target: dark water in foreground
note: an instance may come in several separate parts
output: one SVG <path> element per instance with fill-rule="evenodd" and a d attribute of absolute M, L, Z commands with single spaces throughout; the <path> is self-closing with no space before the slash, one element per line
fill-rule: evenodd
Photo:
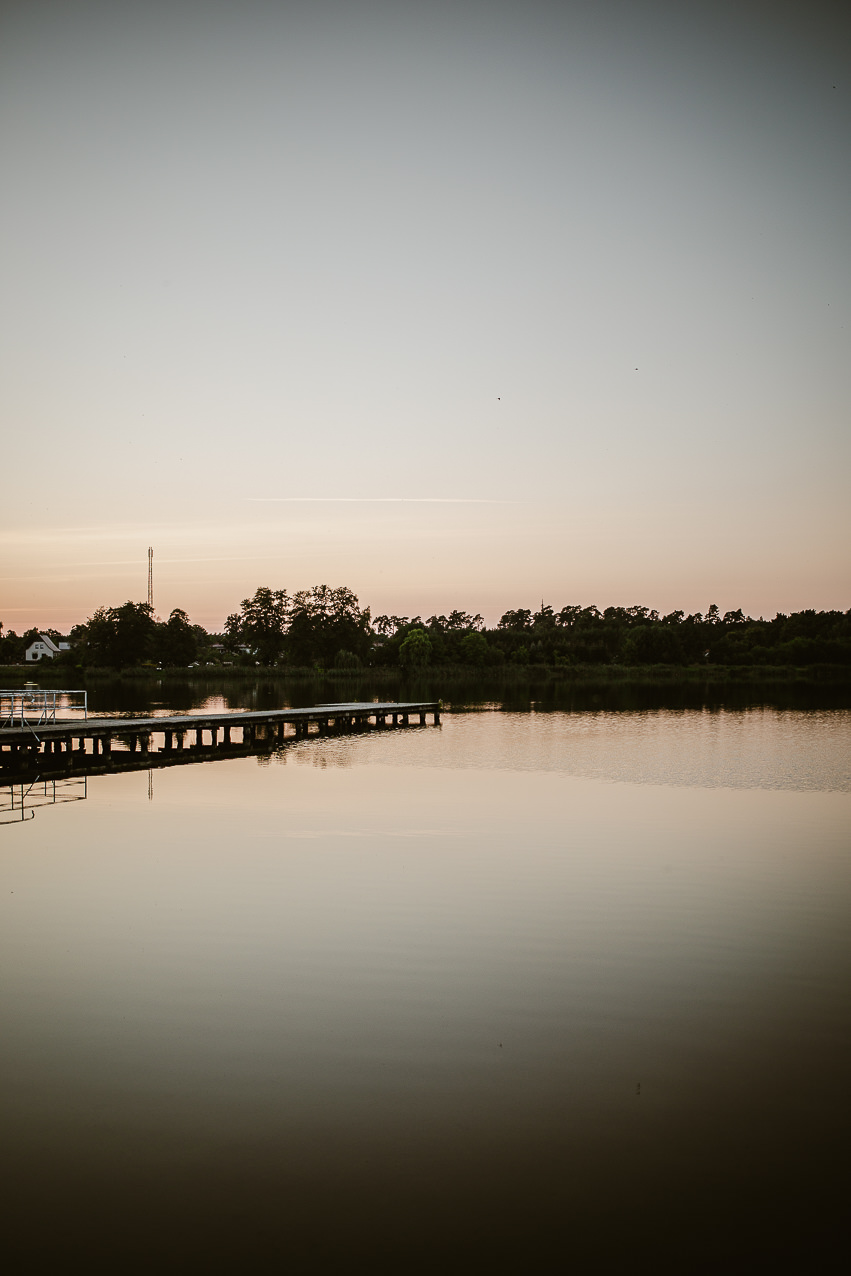
<path fill-rule="evenodd" d="M 84 800 L 38 809 L 33 820 L 0 829 L 0 1094 L 5 1250 L 19 1271 L 55 1270 L 69 1256 L 108 1271 L 347 1270 L 366 1258 L 374 1271 L 720 1271 L 835 1270 L 833 1251 L 846 1245 L 851 1027 L 851 712 L 737 711 L 470 713 L 446 716 L 441 727 L 290 743 L 275 754 L 88 779 Z"/>

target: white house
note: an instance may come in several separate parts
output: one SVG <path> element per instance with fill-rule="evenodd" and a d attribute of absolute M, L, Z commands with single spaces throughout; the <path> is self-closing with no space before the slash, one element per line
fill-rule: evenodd
<path fill-rule="evenodd" d="M 57 645 L 48 635 L 40 634 L 38 639 L 33 641 L 26 650 L 24 659 L 28 662 L 38 661 L 44 658 L 52 659 L 64 651 L 70 650 L 70 644 L 66 642 L 61 642 Z"/>

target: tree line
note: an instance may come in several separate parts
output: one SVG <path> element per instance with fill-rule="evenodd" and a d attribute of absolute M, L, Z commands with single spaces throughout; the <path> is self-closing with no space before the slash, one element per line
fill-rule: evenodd
<path fill-rule="evenodd" d="M 289 595 L 286 590 L 261 587 L 227 618 L 222 634 L 211 634 L 191 622 L 185 610 L 175 608 L 165 621 L 158 619 L 148 604 L 127 602 L 117 607 L 101 607 L 67 636 L 72 648 L 56 661 L 82 667 L 126 668 L 143 666 L 184 667 L 200 664 L 237 664 L 287 668 L 354 669 L 365 667 L 419 668 L 458 665 L 481 669 L 503 665 L 564 666 L 609 665 L 851 665 L 851 612 L 807 610 L 768 619 L 747 617 L 740 609 L 722 614 L 714 603 L 705 613 L 672 612 L 664 615 L 643 606 L 599 608 L 569 604 L 557 611 L 542 602 L 540 610 L 516 609 L 505 612 L 496 626 L 487 629 L 481 616 L 458 610 L 426 618 L 384 615 L 374 618 L 349 588 L 320 585 Z M 63 636 L 52 630 L 3 633 L 0 623 L 0 664 L 22 663 L 27 646 L 42 631 L 58 642 Z"/>

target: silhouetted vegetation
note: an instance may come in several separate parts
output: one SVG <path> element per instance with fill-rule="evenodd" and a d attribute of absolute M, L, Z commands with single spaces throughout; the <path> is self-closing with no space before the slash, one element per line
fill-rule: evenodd
<path fill-rule="evenodd" d="M 485 627 L 482 617 L 458 610 L 427 618 L 382 615 L 373 620 L 351 589 L 321 585 L 293 594 L 261 586 L 228 617 L 223 634 L 208 634 L 178 608 L 164 622 L 156 618 L 147 604 L 128 602 L 116 608 L 101 608 L 69 634 L 71 649 L 53 663 L 91 669 L 184 668 L 195 664 L 234 669 L 276 668 L 291 674 L 331 670 L 350 677 L 363 669 L 406 672 L 471 670 L 511 676 L 532 670 L 579 679 L 587 669 L 635 679 L 643 669 L 674 670 L 680 678 L 715 668 L 750 671 L 769 678 L 771 670 L 829 668 L 851 671 L 851 612 L 807 610 L 766 620 L 748 617 L 740 609 L 722 614 L 713 603 L 704 614 L 675 611 L 665 615 L 639 605 L 626 608 L 567 605 L 558 610 L 542 603 L 540 610 L 509 609 L 492 630 Z M 62 636 L 51 629 L 3 636 L 0 625 L 0 663 L 22 664 L 27 646 L 42 631 L 58 641 Z"/>
<path fill-rule="evenodd" d="M 675 666 L 791 666 L 832 665 L 851 666 L 851 611 L 804 611 L 768 621 L 746 617 L 740 609 L 722 614 L 714 604 L 703 615 L 676 611 L 664 616 L 643 606 L 601 610 L 594 606 L 567 605 L 557 612 L 543 603 L 539 612 L 521 609 L 505 612 L 495 629 L 486 630 L 480 617 L 457 611 L 430 619 L 381 616 L 375 622 L 376 639 L 372 655 L 373 665 L 389 665 L 410 663 L 485 668 L 507 664 L 556 668 Z M 405 659 L 415 634 L 419 659 Z"/>

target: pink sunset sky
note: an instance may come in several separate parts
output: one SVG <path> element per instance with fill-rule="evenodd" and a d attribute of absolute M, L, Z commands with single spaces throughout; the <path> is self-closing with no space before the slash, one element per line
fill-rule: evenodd
<path fill-rule="evenodd" d="M 851 606 L 849 506 L 851 195 L 847 150 L 851 110 L 846 22 L 838 5 L 613 3 L 189 3 L 11 0 L 0 5 L 0 159 L 2 163 L 0 622 L 19 633 L 33 625 L 65 631 L 99 606 L 146 598 L 148 545 L 154 546 L 156 611 L 180 607 L 213 631 L 258 586 L 349 585 L 375 613 L 481 612 L 493 624 L 508 607 L 596 603 L 705 611 L 712 602 L 754 614 Z"/>

